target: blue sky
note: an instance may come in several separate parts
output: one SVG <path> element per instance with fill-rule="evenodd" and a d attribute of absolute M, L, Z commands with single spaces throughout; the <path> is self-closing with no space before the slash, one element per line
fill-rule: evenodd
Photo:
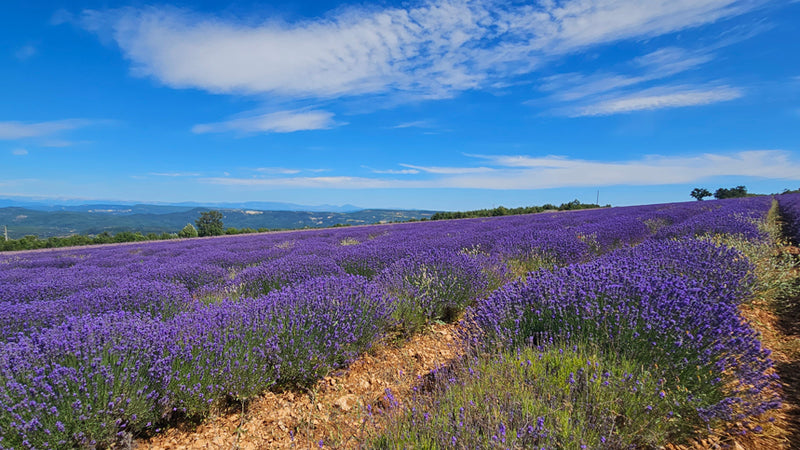
<path fill-rule="evenodd" d="M 800 2 L 745 0 L 612 0 L 344 2 L 137 2 L 36 1 L 4 3 L 0 28 L 0 198 L 10 196 L 154 202 L 227 202 L 260 201 L 436 209 L 464 209 L 584 201 L 625 205 L 689 200 L 690 189 L 747 186 L 751 192 L 770 193 L 800 185 Z"/>

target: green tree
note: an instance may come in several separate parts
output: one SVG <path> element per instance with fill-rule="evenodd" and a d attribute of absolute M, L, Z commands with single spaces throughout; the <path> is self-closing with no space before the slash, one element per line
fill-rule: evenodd
<path fill-rule="evenodd" d="M 690 196 L 698 200 L 702 202 L 703 198 L 712 196 L 711 192 L 704 188 L 696 188 L 691 191 Z"/>
<path fill-rule="evenodd" d="M 102 233 L 98 234 L 94 237 L 93 242 L 95 244 L 102 244 L 111 243 L 113 238 L 109 232 L 107 231 L 103 231 Z"/>
<path fill-rule="evenodd" d="M 717 199 L 748 197 L 748 193 L 746 187 L 741 185 L 733 188 L 728 189 L 724 188 L 720 188 L 715 191 L 714 196 Z"/>
<path fill-rule="evenodd" d="M 205 211 L 200 213 L 200 217 L 196 221 L 197 229 L 199 236 L 218 236 L 224 234 L 223 215 L 220 211 L 212 210 L 210 211 Z"/>
<path fill-rule="evenodd" d="M 179 231 L 178 236 L 178 237 L 183 238 L 191 238 L 198 237 L 198 232 L 196 228 L 190 223 L 187 223 L 187 224 L 183 229 Z"/>

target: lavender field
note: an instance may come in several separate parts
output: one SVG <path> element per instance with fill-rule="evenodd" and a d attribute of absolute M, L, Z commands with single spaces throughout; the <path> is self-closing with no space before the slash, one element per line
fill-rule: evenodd
<path fill-rule="evenodd" d="M 771 245 L 763 225 L 773 204 L 773 197 L 747 198 L 503 217 L 357 227 L 0 255 L 0 448 L 106 447 L 159 429 L 177 420 L 202 418 L 220 402 L 247 401 L 267 390 L 304 387 L 354 360 L 388 335 L 398 340 L 418 332 L 432 322 L 464 320 L 465 364 L 449 371 L 431 395 L 419 399 L 416 408 L 396 412 L 392 423 L 365 445 L 380 448 L 621 448 L 678 442 L 736 421 L 744 431 L 760 431 L 748 421 L 780 406 L 772 363 L 756 332 L 741 317 L 736 307 L 750 298 L 756 281 L 752 263 L 736 249 L 715 244 L 713 237 L 722 235 L 757 244 Z M 792 239 L 800 239 L 800 193 L 775 197 Z"/>

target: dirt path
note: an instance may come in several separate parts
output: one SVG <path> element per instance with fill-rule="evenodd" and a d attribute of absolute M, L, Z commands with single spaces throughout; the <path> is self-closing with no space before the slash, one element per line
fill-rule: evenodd
<path fill-rule="evenodd" d="M 742 439 L 744 448 L 753 449 L 800 449 L 800 308 L 796 307 L 779 315 L 763 305 L 756 304 L 742 309 L 742 314 L 761 333 L 763 345 L 771 350 L 776 372 L 780 376 L 783 402 L 781 409 L 774 414 L 775 422 L 766 427 L 764 435 L 748 440 Z"/>
<path fill-rule="evenodd" d="M 252 402 L 245 410 L 217 414 L 193 429 L 171 429 L 148 440 L 137 441 L 132 446 L 137 449 L 213 449 L 358 448 L 360 442 L 381 424 L 381 410 L 388 405 L 387 388 L 396 399 L 410 398 L 411 388 L 419 383 L 419 378 L 436 368 L 446 364 L 457 356 L 454 325 L 435 325 L 427 333 L 416 336 L 401 347 L 380 345 L 348 367 L 321 380 L 307 392 L 268 393 Z M 800 449 L 800 299 L 781 299 L 791 306 L 777 315 L 767 304 L 755 302 L 741 306 L 742 316 L 761 334 L 764 347 L 771 349 L 776 371 L 781 378 L 783 403 L 781 410 L 769 413 L 760 423 L 764 429 L 763 433 L 702 439 L 686 445 L 667 445 L 670 450 L 692 450 L 726 448 L 737 450 L 781 450 Z M 800 272 L 795 282 L 800 283 Z"/>
<path fill-rule="evenodd" d="M 349 367 L 321 380 L 308 392 L 268 393 L 252 402 L 242 415 L 241 411 L 211 417 L 195 429 L 171 429 L 150 439 L 134 442 L 134 448 L 159 450 L 174 449 L 224 449 L 339 448 L 356 448 L 366 432 L 380 425 L 382 411 L 388 404 L 386 397 L 387 388 L 397 399 L 408 398 L 412 387 L 417 384 L 420 377 L 452 360 L 457 354 L 454 325 L 435 325 L 426 334 L 415 336 L 401 347 L 382 345 L 356 361 Z"/>

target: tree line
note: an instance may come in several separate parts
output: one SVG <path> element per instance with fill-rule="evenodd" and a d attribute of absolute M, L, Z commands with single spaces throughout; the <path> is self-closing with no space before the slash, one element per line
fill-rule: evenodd
<path fill-rule="evenodd" d="M 499 206 L 491 209 L 483 209 L 467 211 L 443 212 L 437 212 L 431 216 L 431 220 L 457 219 L 468 218 L 493 217 L 501 216 L 527 214 L 538 213 L 546 211 L 561 211 L 600 208 L 601 206 L 597 204 L 588 204 L 582 203 L 578 199 L 557 206 L 548 203 L 540 206 L 529 206 L 513 208 L 507 208 L 503 206 Z M 601 207 L 612 207 L 608 204 Z"/>
<path fill-rule="evenodd" d="M 712 194 L 707 188 L 694 188 L 689 195 L 699 201 L 702 201 L 704 198 L 713 196 L 716 199 L 739 198 L 757 196 L 762 194 L 749 193 L 745 186 L 740 185 L 732 188 L 719 188 Z M 799 193 L 800 189 L 793 190 L 785 189 L 780 194 Z"/>
<path fill-rule="evenodd" d="M 255 229 L 249 227 L 238 229 L 234 227 L 223 227 L 223 215 L 220 211 L 203 211 L 194 225 L 190 223 L 176 233 L 152 233 L 144 234 L 140 232 L 124 231 L 114 234 L 103 232 L 96 235 L 73 235 L 65 237 L 52 237 L 41 239 L 35 235 L 27 235 L 18 239 L 0 240 L 0 251 L 14 251 L 89 245 L 163 240 L 209 236 L 230 235 L 275 231 L 276 229 L 261 228 Z"/>
<path fill-rule="evenodd" d="M 757 194 L 750 194 L 745 186 L 740 185 L 732 188 L 719 188 L 713 193 L 713 197 L 717 199 L 738 198 L 751 196 L 755 196 Z M 689 195 L 699 201 L 701 201 L 707 197 L 711 197 L 712 193 L 706 188 L 694 188 Z"/>

